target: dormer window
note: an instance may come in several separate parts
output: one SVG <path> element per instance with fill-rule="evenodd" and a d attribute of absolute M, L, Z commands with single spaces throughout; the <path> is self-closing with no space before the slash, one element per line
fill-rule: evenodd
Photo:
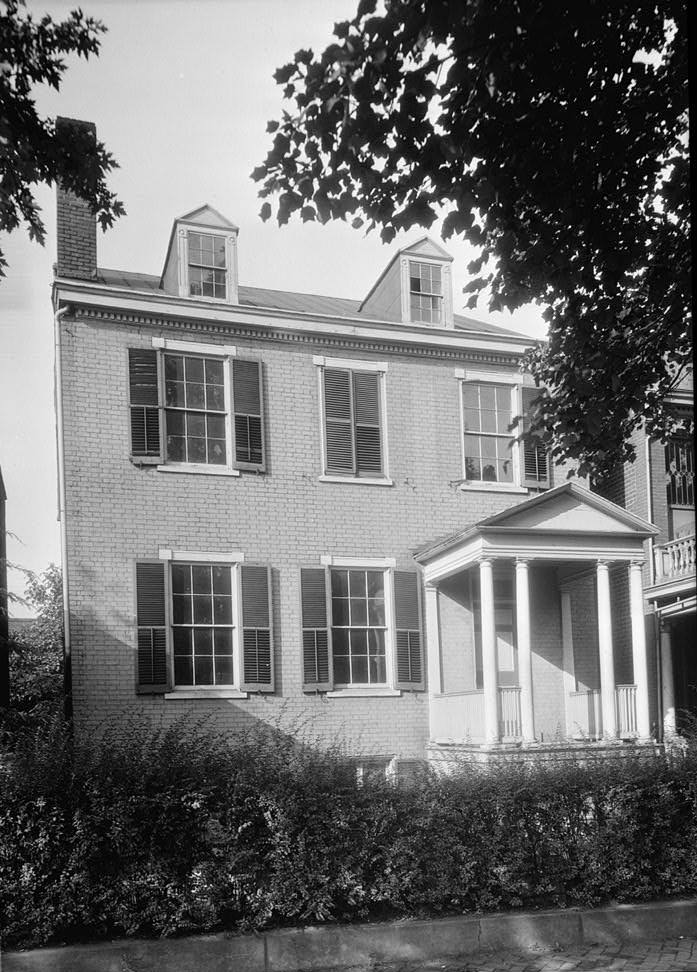
<path fill-rule="evenodd" d="M 442 320 L 443 291 L 441 265 L 410 261 L 409 266 L 410 296 L 410 311 L 411 321 L 417 323 L 440 324 Z"/>
<path fill-rule="evenodd" d="M 188 282 L 190 295 L 215 298 L 225 300 L 227 296 L 226 275 L 226 249 L 224 236 L 188 231 Z"/>
<path fill-rule="evenodd" d="M 166 293 L 204 301 L 216 301 L 234 304 L 238 302 L 237 245 L 238 228 L 211 206 L 205 205 L 175 220 L 168 247 L 160 283 L 161 289 Z"/>

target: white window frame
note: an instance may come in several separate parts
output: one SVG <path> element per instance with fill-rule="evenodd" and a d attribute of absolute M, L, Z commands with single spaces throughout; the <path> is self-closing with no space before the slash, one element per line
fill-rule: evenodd
<path fill-rule="evenodd" d="M 521 447 L 519 441 L 513 441 L 510 452 L 513 474 L 513 479 L 511 483 L 485 480 L 473 480 L 467 478 L 465 447 L 464 392 L 465 384 L 493 384 L 510 386 L 511 396 L 511 418 L 522 414 L 522 393 L 523 381 L 520 375 L 504 372 L 487 372 L 468 369 L 455 369 L 455 376 L 458 382 L 458 392 L 460 431 L 460 442 L 462 477 L 460 488 L 464 490 L 516 493 L 528 495 L 529 489 L 521 485 Z M 515 433 L 509 433 L 509 439 L 514 439 Z"/>
<path fill-rule="evenodd" d="M 386 683 L 341 685 L 325 694 L 327 698 L 374 697 L 400 697 L 402 692 L 394 687 L 395 644 L 394 585 L 394 571 L 396 563 L 395 558 L 345 558 L 327 555 L 320 558 L 321 565 L 328 567 L 327 586 L 327 608 L 328 630 L 332 659 L 334 650 L 332 629 L 333 623 L 331 581 L 331 569 L 337 569 L 381 571 L 383 575 L 383 586 L 385 602 L 385 667 Z"/>
<path fill-rule="evenodd" d="M 188 299 L 215 304 L 238 303 L 238 288 L 236 232 L 209 226 L 198 226 L 194 224 L 184 224 L 179 226 L 178 239 L 179 295 Z M 218 237 L 225 239 L 225 256 L 226 262 L 225 273 L 226 293 L 225 298 L 190 294 L 189 267 L 189 233 Z"/>
<path fill-rule="evenodd" d="M 241 615 L 241 575 L 240 566 L 244 561 L 244 553 L 240 551 L 213 552 L 166 548 L 160 547 L 158 557 L 168 565 L 165 574 L 166 609 L 165 616 L 169 674 L 172 688 L 164 697 L 171 700 L 187 700 L 207 698 L 229 698 L 245 699 L 249 694 L 239 688 L 241 672 L 242 654 L 240 621 Z M 172 563 L 196 564 L 229 567 L 231 571 L 232 609 L 232 629 L 233 665 L 234 683 L 227 685 L 177 686 L 174 677 L 173 599 L 171 568 Z"/>
<path fill-rule="evenodd" d="M 315 355 L 312 360 L 317 369 L 318 397 L 320 408 L 320 442 L 321 472 L 318 478 L 320 482 L 383 486 L 394 486 L 393 480 L 389 477 L 389 456 L 387 426 L 386 387 L 386 375 L 389 365 L 385 362 L 364 361 L 357 359 L 334 358 L 325 356 Z M 330 368 L 377 373 L 380 415 L 380 433 L 382 468 L 382 475 L 378 477 L 363 477 L 327 472 L 326 435 L 326 414 L 324 392 L 324 368 Z"/>
<path fill-rule="evenodd" d="M 453 329 L 453 311 L 451 269 L 450 262 L 415 253 L 410 253 L 403 256 L 401 260 L 400 272 L 401 284 L 401 302 L 402 322 L 411 324 L 416 327 L 421 327 L 429 329 L 440 328 Z M 441 273 L 442 299 L 441 308 L 441 320 L 437 323 L 431 323 L 413 320 L 411 313 L 411 277 L 410 266 L 411 262 L 440 267 Z"/>
<path fill-rule="evenodd" d="M 153 337 L 151 346 L 158 351 L 158 367 L 159 397 L 162 415 L 161 426 L 161 445 L 164 462 L 156 467 L 158 471 L 170 473 L 193 473 L 201 475 L 209 475 L 240 476 L 240 470 L 234 467 L 234 439 L 232 429 L 232 360 L 237 354 L 236 346 L 203 343 Z M 200 358 L 221 358 L 223 365 L 225 413 L 225 436 L 227 459 L 226 464 L 182 462 L 170 460 L 167 456 L 167 432 L 164 358 L 169 353 Z"/>

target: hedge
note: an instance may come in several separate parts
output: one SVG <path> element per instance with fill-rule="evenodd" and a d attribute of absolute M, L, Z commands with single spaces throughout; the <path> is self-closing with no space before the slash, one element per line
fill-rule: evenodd
<path fill-rule="evenodd" d="M 78 746 L 59 722 L 49 722 L 19 739 L 0 770 L 0 902 L 5 948 L 121 936 L 162 936 L 225 928 L 242 931 L 285 925 L 554 906 L 563 907 L 697 894 L 697 756 L 692 751 L 677 758 L 597 760 L 588 764 L 465 766 L 447 777 L 426 771 L 406 783 L 367 778 L 359 784 L 352 764 L 338 752 L 321 752 L 272 730 L 251 732 L 228 746 L 205 728 L 181 724 L 151 732 L 128 724 Z"/>

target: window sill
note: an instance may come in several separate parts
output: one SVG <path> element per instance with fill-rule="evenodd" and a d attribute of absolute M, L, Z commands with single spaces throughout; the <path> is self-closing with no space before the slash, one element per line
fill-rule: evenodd
<path fill-rule="evenodd" d="M 385 697 L 401 697 L 402 691 L 385 687 L 381 688 L 366 688 L 349 688 L 333 690 L 326 693 L 326 698 L 362 698 Z"/>
<path fill-rule="evenodd" d="M 460 489 L 464 491 L 498 492 L 522 495 L 528 495 L 529 491 L 527 488 L 518 486 L 514 484 L 509 484 L 493 482 L 475 481 L 460 483 Z"/>
<path fill-rule="evenodd" d="M 222 467 L 211 467 L 206 465 L 188 464 L 183 465 L 167 464 L 161 464 L 156 467 L 158 472 L 173 473 L 178 473 L 199 475 L 218 476 L 236 477 L 240 476 L 239 470 Z"/>
<path fill-rule="evenodd" d="M 360 477 L 344 476 L 325 474 L 319 476 L 319 482 L 344 483 L 363 485 L 394 486 L 394 481 L 388 478 L 378 478 Z"/>
<path fill-rule="evenodd" d="M 165 693 L 164 698 L 168 700 L 216 699 L 244 699 L 248 698 L 248 693 L 232 688 L 221 689 L 209 688 L 202 688 L 198 689 L 178 689 Z"/>

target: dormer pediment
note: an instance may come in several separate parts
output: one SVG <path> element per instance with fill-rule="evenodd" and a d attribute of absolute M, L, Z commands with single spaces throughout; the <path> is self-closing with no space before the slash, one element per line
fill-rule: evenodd
<path fill-rule="evenodd" d="M 207 301 L 238 303 L 237 245 L 238 227 L 214 208 L 206 204 L 174 220 L 160 285 L 166 293 Z"/>
<path fill-rule="evenodd" d="M 377 319 L 435 327 L 453 328 L 453 311 L 451 265 L 454 259 L 446 250 L 428 236 L 424 237 L 400 249 L 380 276 L 360 307 L 361 315 Z"/>

